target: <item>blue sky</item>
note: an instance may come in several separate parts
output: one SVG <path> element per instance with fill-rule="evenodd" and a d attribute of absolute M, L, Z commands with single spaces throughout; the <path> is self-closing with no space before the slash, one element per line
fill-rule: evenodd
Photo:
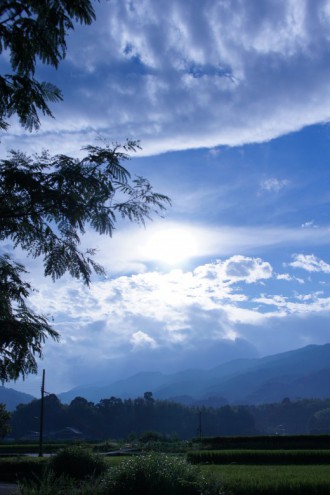
<path fill-rule="evenodd" d="M 97 258 L 107 270 L 107 277 L 94 280 L 90 290 L 67 276 L 54 284 L 43 277 L 41 264 L 16 250 L 16 257 L 28 266 L 33 284 L 39 291 L 31 299 L 35 309 L 51 315 L 62 338 L 59 345 L 48 341 L 40 367 L 47 369 L 47 391 L 58 393 L 83 383 L 109 382 L 145 369 L 169 373 L 188 368 L 209 368 L 238 357 L 257 357 L 329 341 L 330 281 L 329 223 L 330 184 L 330 1 L 324 0 L 156 0 L 110 0 L 95 4 L 97 20 L 91 27 L 80 26 L 69 36 L 67 57 L 57 72 L 40 66 L 39 75 L 57 84 L 63 90 L 64 102 L 53 107 L 55 119 L 44 119 L 40 130 L 33 134 L 25 133 L 14 120 L 9 131 L 1 136 L 1 154 L 12 148 L 34 152 L 47 148 L 53 153 L 66 153 L 78 156 L 83 145 L 98 143 L 99 138 L 112 142 L 138 138 L 143 148 L 128 164 L 131 173 L 148 177 L 157 190 L 171 196 L 172 206 L 163 218 L 155 218 L 145 228 L 120 222 L 113 238 L 98 237 L 88 231 L 82 244 L 98 248 Z M 38 395 L 40 375 L 14 385 L 21 390 Z"/>

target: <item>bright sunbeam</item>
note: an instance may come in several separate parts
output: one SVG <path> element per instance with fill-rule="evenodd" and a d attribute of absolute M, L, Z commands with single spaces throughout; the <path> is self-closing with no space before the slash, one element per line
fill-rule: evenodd
<path fill-rule="evenodd" d="M 198 244 L 195 234 L 187 227 L 172 227 L 159 230 L 150 234 L 144 247 L 144 256 L 149 259 L 157 260 L 167 264 L 176 265 L 182 263 L 188 259 L 198 255 Z"/>

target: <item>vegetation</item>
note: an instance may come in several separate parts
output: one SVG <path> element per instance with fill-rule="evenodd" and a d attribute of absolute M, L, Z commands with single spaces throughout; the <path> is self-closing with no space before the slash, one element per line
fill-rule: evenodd
<path fill-rule="evenodd" d="M 232 464 L 215 465 L 210 457 L 207 464 L 196 466 L 186 462 L 183 456 L 151 453 L 130 457 L 106 457 L 103 461 L 107 467 L 101 476 L 89 478 L 85 476 L 85 469 L 79 468 L 78 457 L 87 450 L 75 447 L 70 447 L 61 461 L 55 474 L 52 468 L 54 462 L 47 459 L 11 458 L 0 459 L 0 479 L 8 481 L 20 480 L 22 495 L 51 495 L 61 493 L 67 493 L 79 495 L 117 495 L 121 493 L 170 493 L 188 495 L 198 494 L 263 495 L 282 495 L 326 494 L 330 485 L 330 477 L 329 464 L 321 465 L 319 455 L 325 456 L 328 463 L 330 450 L 324 452 L 301 450 L 293 452 L 276 450 L 234 451 L 225 450 L 221 452 Z M 93 473 L 94 457 L 91 452 L 87 452 L 89 474 Z M 74 466 L 74 470 L 69 473 L 66 465 Z M 309 457 L 309 464 L 301 464 Z M 63 451 L 55 456 L 60 459 Z M 33 476 L 27 474 L 29 469 Z M 268 464 L 270 459 L 273 464 Z"/>
<path fill-rule="evenodd" d="M 171 451 L 174 447 L 174 442 L 178 440 L 188 440 L 195 437 L 203 449 L 270 449 L 328 449 L 330 445 L 330 438 L 328 434 L 328 414 L 317 414 L 329 407 L 329 399 L 321 400 L 303 400 L 294 402 L 254 406 L 226 406 L 218 408 L 188 406 L 170 401 L 154 399 L 150 392 L 146 392 L 143 397 L 125 400 L 115 397 L 104 399 L 95 404 L 81 397 L 76 397 L 69 405 L 63 404 L 53 393 L 45 398 L 45 420 L 44 425 L 45 441 L 61 440 L 60 431 L 67 427 L 71 427 L 78 431 L 76 439 L 92 440 L 125 439 L 130 442 L 137 440 L 142 442 L 145 450 L 162 450 Z M 12 414 L 11 423 L 11 435 L 17 440 L 28 440 L 32 438 L 28 433 L 37 429 L 38 424 L 35 418 L 40 414 L 40 400 L 34 400 L 30 404 L 19 405 Z M 265 434 L 265 431 L 277 431 L 276 425 L 280 425 L 287 434 Z M 296 423 L 301 425 L 300 431 L 296 425 L 291 429 L 292 410 L 296 411 Z M 202 436 L 199 435 L 200 417 L 202 426 Z M 176 452 L 180 451 L 182 447 L 179 443 Z M 317 424 L 323 428 L 315 428 Z"/>
<path fill-rule="evenodd" d="M 61 461 L 54 472 L 54 461 L 49 462 L 47 468 L 44 473 L 33 481 L 29 480 L 20 483 L 21 493 L 25 495 L 49 495 L 61 493 L 104 495 L 137 494 L 152 495 L 156 492 L 161 495 L 170 493 L 174 495 L 198 495 L 202 493 L 211 495 L 217 493 L 214 486 L 208 482 L 199 469 L 189 464 L 182 458 L 153 453 L 124 460 L 119 464 L 109 463 L 106 473 L 102 467 L 102 476 L 96 476 L 96 472 L 92 473 L 90 469 L 95 464 L 91 461 L 88 467 L 90 477 L 86 476 L 84 469 L 77 464 L 77 460 L 81 453 L 77 448 L 66 449 L 65 460 L 70 466 L 74 466 L 73 470 L 68 471 L 66 463 Z M 64 460 L 60 453 L 55 458 Z M 82 461 L 85 466 L 87 457 Z M 90 461 L 94 460 L 90 456 Z"/>
<path fill-rule="evenodd" d="M 107 467 L 103 457 L 93 453 L 85 447 L 73 446 L 69 446 L 60 451 L 50 459 L 49 467 L 56 477 L 63 476 L 79 480 L 87 478 L 99 476 L 105 472 Z"/>
<path fill-rule="evenodd" d="M 18 456 L 28 454 L 38 454 L 40 449 L 39 447 L 39 443 L 33 442 L 35 443 L 29 442 L 11 443 L 5 442 L 0 445 L 0 457 L 5 456 Z M 43 452 L 48 454 L 52 454 L 68 446 L 68 443 L 61 443 L 57 442 L 47 443 L 43 442 Z"/>
<path fill-rule="evenodd" d="M 87 229 L 111 236 L 118 218 L 125 218 L 134 222 L 143 223 L 152 213 L 162 211 L 170 201 L 166 196 L 153 192 L 150 183 L 141 177 L 131 180 L 129 172 L 121 164 L 140 146 L 135 142 L 128 142 L 123 146 L 116 145 L 100 147 L 88 146 L 84 149 L 85 157 L 78 159 L 61 154 L 51 157 L 46 152 L 32 157 L 18 151 L 12 151 L 8 158 L 0 161 L 0 241 L 6 241 L 10 247 L 21 249 L 34 258 L 41 257 L 44 265 L 44 274 L 55 280 L 67 272 L 73 277 L 82 279 L 85 284 L 90 284 L 92 271 L 103 275 L 103 268 L 93 260 L 94 250 L 80 251 L 79 246 L 82 236 Z M 34 78 L 37 62 L 57 67 L 66 54 L 66 36 L 74 27 L 74 22 L 89 24 L 94 20 L 95 14 L 90 0 L 54 0 L 50 2 L 42 0 L 3 0 L 0 6 L 0 53 L 5 52 L 0 80 L 0 129 L 8 129 L 10 116 L 16 115 L 23 126 L 30 130 L 36 129 L 40 126 L 39 112 L 52 117 L 48 102 L 61 100 L 60 89 L 48 82 L 40 82 Z M 41 357 L 43 344 L 48 337 L 58 339 L 59 335 L 51 326 L 46 316 L 37 314 L 28 306 L 27 301 L 34 288 L 25 280 L 26 270 L 24 266 L 14 261 L 8 253 L 0 251 L 0 378 L 2 382 L 37 372 L 36 356 Z M 10 62 L 5 61 L 8 53 Z"/>
<path fill-rule="evenodd" d="M 9 433 L 10 429 L 10 423 L 11 415 L 6 409 L 5 405 L 0 403 L 0 438 L 4 437 Z"/>
<path fill-rule="evenodd" d="M 150 443 L 154 444 L 161 440 L 189 439 L 196 435 L 198 424 L 198 416 L 202 411 L 203 425 L 203 432 L 210 434 L 235 434 L 242 435 L 255 433 L 252 416 L 246 412 L 245 408 L 231 408 L 227 406 L 219 409 L 207 408 L 199 409 L 168 401 L 155 400 L 147 394 L 142 398 L 122 400 L 114 397 L 101 400 L 97 405 L 78 396 L 68 405 L 63 405 L 55 395 L 50 395 L 45 398 L 44 405 L 44 430 L 49 439 L 61 438 L 55 432 L 69 426 L 81 432 L 80 438 L 91 439 L 107 439 L 142 438 L 146 449 Z M 40 401 L 36 400 L 29 404 L 18 406 L 12 417 L 11 426 L 12 430 L 11 435 L 17 439 L 24 438 L 29 430 L 36 430 L 36 417 L 39 413 Z"/>
<path fill-rule="evenodd" d="M 3 482 L 9 482 L 14 483 L 18 481 L 29 480 L 41 479 L 44 473 L 48 463 L 48 460 L 45 458 L 31 457 L 25 456 L 18 456 L 14 457 L 1 457 L 0 462 L 0 480 Z"/>
<path fill-rule="evenodd" d="M 57 477 L 50 471 L 46 471 L 43 476 L 36 480 L 30 481 L 24 481 L 19 483 L 19 492 L 23 495 L 62 495 L 66 494 L 75 495 L 107 495 L 102 492 L 100 480 L 95 479 L 79 483 L 76 480 L 65 477 Z"/>
<path fill-rule="evenodd" d="M 187 456 L 188 461 L 194 464 L 233 464 L 231 463 L 248 464 L 267 465 L 271 464 L 276 465 L 292 465 L 297 464 L 301 465 L 314 464 L 330 464 L 330 450 L 248 450 L 243 450 L 199 451 L 188 452 Z"/>
<path fill-rule="evenodd" d="M 105 492 L 110 494 L 123 495 L 135 494 L 140 493 L 146 495 L 154 495 L 155 492 L 159 495 L 192 495 L 201 493 L 206 487 L 206 481 L 199 471 L 192 466 L 186 463 L 183 459 L 165 455 L 152 453 L 143 456 L 133 457 L 125 461 L 108 473 L 104 480 L 104 483 L 106 488 Z"/>
<path fill-rule="evenodd" d="M 330 473 L 328 465 L 224 465 L 220 466 L 212 465 L 205 465 L 198 467 L 189 465 L 180 457 L 150 454 L 143 456 L 133 457 L 115 464 L 111 457 L 108 471 L 100 477 L 78 482 L 64 476 L 55 476 L 53 472 L 48 469 L 37 480 L 24 482 L 21 486 L 23 495 L 51 495 L 61 493 L 67 493 L 79 495 L 111 495 L 123 493 L 160 493 L 172 493 L 180 495 L 195 494 L 265 495 L 279 495 L 283 494 L 300 495 L 316 494 L 321 495 L 328 493 L 330 482 Z M 46 459 L 34 459 L 35 465 L 42 461 L 44 467 Z M 1 460 L 0 465 L 6 461 Z"/>
<path fill-rule="evenodd" d="M 74 22 L 89 24 L 96 18 L 90 0 L 55 0 L 49 3 L 42 0 L 3 0 L 0 5 L 0 54 L 4 53 L 0 78 L 0 129 L 8 129 L 10 117 L 17 115 L 22 126 L 32 131 L 40 126 L 38 111 L 48 116 L 53 116 L 48 104 L 62 99 L 60 90 L 51 83 L 38 81 L 35 76 L 37 62 L 57 68 L 66 53 L 66 36 L 74 27 Z M 56 197 L 56 189 L 61 185 L 48 176 L 51 160 L 39 156 L 35 161 L 19 152 L 13 152 L 10 158 L 0 163 L 0 241 L 12 240 L 14 248 L 19 246 L 34 256 L 44 255 L 44 259 L 54 254 L 57 259 L 56 264 L 66 270 L 69 264 L 73 272 L 86 272 L 86 259 L 78 254 L 76 247 L 78 242 L 77 229 L 83 230 L 85 224 L 64 212 L 73 201 L 74 195 L 66 199 L 67 191 Z M 0 349 L 0 378 L 2 382 L 37 371 L 35 355 L 40 356 L 46 337 L 58 338 L 57 332 L 52 329 L 45 316 L 36 314 L 26 303 L 33 288 L 24 279 L 26 272 L 24 266 L 13 261 L 8 254 L 0 252 L 0 318 L 1 326 Z M 71 246 L 67 256 L 59 255 L 67 240 Z M 69 180 L 68 175 L 64 182 L 68 188 L 74 179 L 74 173 Z M 59 273 L 59 268 L 49 270 L 49 274 Z M 57 201 L 63 201 L 67 204 L 63 209 Z M 58 225 L 62 226 L 57 237 L 55 230 Z M 47 198 L 52 189 L 55 196 Z"/>
<path fill-rule="evenodd" d="M 19 152 L 12 152 L 9 158 L 0 161 L 0 241 L 11 240 L 14 246 L 21 248 L 34 258 L 39 257 L 43 259 L 45 275 L 55 280 L 68 272 L 73 277 L 80 279 L 88 286 L 93 271 L 100 275 L 104 273 L 103 268 L 92 259 L 95 252 L 92 248 L 82 252 L 79 248 L 81 237 L 87 229 L 95 231 L 99 234 L 112 235 L 118 217 L 142 224 L 151 214 L 161 212 L 169 201 L 166 196 L 155 193 L 147 180 L 142 178 L 130 180 L 130 174 L 120 163 L 128 159 L 128 152 L 134 151 L 138 145 L 132 141 L 121 147 L 87 147 L 85 157 L 79 160 L 63 155 L 51 157 L 46 153 L 31 158 Z M 0 377 L 2 381 L 37 372 L 35 355 L 40 356 L 46 337 L 58 338 L 58 334 L 51 327 L 45 315 L 37 315 L 25 303 L 33 288 L 21 278 L 26 272 L 23 266 L 14 262 L 6 254 L 0 257 L 0 316 L 1 324 L 0 347 Z"/>
<path fill-rule="evenodd" d="M 95 14 L 90 0 L 55 0 L 48 2 L 41 0 L 28 1 L 24 0 L 2 0 L 0 6 L 0 54 L 5 51 L 10 54 L 9 67 L 5 65 L 5 56 L 3 68 L 4 74 L 0 75 L 0 128 L 5 129 L 9 126 L 8 119 L 13 115 L 17 115 L 22 125 L 29 130 L 38 129 L 40 123 L 38 111 L 48 116 L 53 116 L 47 102 L 55 102 L 62 99 L 60 89 L 48 82 L 40 82 L 35 77 L 36 65 L 37 61 L 57 68 L 66 53 L 66 39 L 68 32 L 74 29 L 74 22 L 78 22 L 88 25 L 95 19 Z"/>
<path fill-rule="evenodd" d="M 238 465 L 213 466 L 202 466 L 202 471 L 206 478 L 212 478 L 218 481 L 218 483 L 222 490 L 220 493 L 236 495 L 328 495 L 330 483 L 330 473 L 329 466 L 325 465 L 293 466 Z"/>
<path fill-rule="evenodd" d="M 282 449 L 291 450 L 306 449 L 310 450 L 315 449 L 330 449 L 330 437 L 328 434 L 318 435 L 304 435 L 266 435 L 250 436 L 204 437 L 198 441 L 200 441 L 201 448 L 208 450 L 223 450 L 227 449 L 234 450 L 240 449 L 259 450 L 269 450 Z"/>

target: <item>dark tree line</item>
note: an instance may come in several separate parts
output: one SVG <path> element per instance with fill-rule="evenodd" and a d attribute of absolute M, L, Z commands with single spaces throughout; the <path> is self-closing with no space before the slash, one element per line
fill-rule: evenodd
<path fill-rule="evenodd" d="M 264 434 L 278 434 L 283 435 L 287 434 L 291 435 L 300 434 L 330 434 L 330 399 L 311 399 L 291 400 L 285 397 L 280 403 L 264 404 L 256 406 L 249 406 L 249 410 L 254 418 L 257 430 Z"/>
<path fill-rule="evenodd" d="M 254 421 L 252 416 L 245 407 L 233 407 L 227 406 L 216 409 L 209 407 L 192 407 L 165 400 L 155 400 L 148 391 L 143 397 L 123 400 L 115 397 L 104 399 L 96 404 L 78 396 L 68 405 L 63 405 L 55 395 L 51 395 L 45 398 L 45 431 L 46 435 L 69 426 L 82 432 L 85 438 L 96 439 L 124 439 L 133 434 L 139 437 L 146 431 L 152 431 L 157 432 L 167 437 L 176 437 L 180 439 L 189 439 L 198 436 L 199 420 L 201 416 L 202 434 L 206 436 L 215 435 L 246 435 L 255 434 Z M 23 437 L 29 431 L 37 430 L 40 410 L 40 401 L 36 400 L 26 405 L 19 405 L 12 416 L 11 425 L 12 429 L 11 436 L 18 439 Z"/>
<path fill-rule="evenodd" d="M 217 408 L 204 406 L 189 406 L 166 400 L 155 400 L 150 392 L 146 392 L 143 397 L 132 399 L 123 399 L 115 397 L 106 398 L 95 404 L 81 397 L 77 397 L 68 405 L 63 403 L 53 394 L 45 397 L 45 436 L 68 427 L 81 431 L 83 438 L 97 440 L 124 439 L 134 436 L 140 438 L 147 432 L 156 432 L 164 438 L 177 438 L 183 440 L 198 437 L 200 433 L 205 437 L 216 436 L 279 435 L 330 434 L 330 399 L 308 399 L 293 401 L 286 399 L 279 403 L 250 406 L 225 406 Z M 35 400 L 25 405 L 19 405 L 12 414 L 11 423 L 11 436 L 19 440 L 32 431 L 39 431 L 40 400 Z"/>

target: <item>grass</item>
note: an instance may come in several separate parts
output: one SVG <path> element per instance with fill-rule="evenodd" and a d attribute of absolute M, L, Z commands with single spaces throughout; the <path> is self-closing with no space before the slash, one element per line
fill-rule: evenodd
<path fill-rule="evenodd" d="M 41 476 L 47 463 L 47 458 L 29 457 L 9 457 L 0 459 L 0 480 L 3 482 L 15 482 L 19 479 L 25 479 L 37 477 Z"/>
<path fill-rule="evenodd" d="M 116 465 L 112 462 L 108 464 L 109 468 L 99 476 L 85 477 L 77 477 L 77 464 L 78 452 L 66 451 L 66 461 L 72 454 L 72 462 L 66 463 L 71 465 L 68 471 L 67 466 L 63 466 L 63 473 L 57 472 L 51 469 L 46 470 L 41 477 L 37 477 L 33 480 L 21 481 L 20 488 L 22 495 L 57 495 L 61 494 L 86 495 L 153 495 L 198 495 L 202 493 L 210 495 L 219 494 L 214 491 L 205 492 L 207 488 L 205 478 L 198 467 L 190 465 L 183 457 L 170 456 L 165 454 L 150 453 L 125 459 L 121 458 L 121 462 Z M 62 457 L 59 453 L 58 458 L 62 462 Z"/>
<path fill-rule="evenodd" d="M 330 470 L 327 465 L 286 466 L 228 465 L 218 466 L 213 465 L 211 466 L 201 466 L 202 471 L 207 479 L 217 480 L 224 492 L 229 495 L 317 495 L 329 495 L 330 491 Z"/>
<path fill-rule="evenodd" d="M 303 465 L 310 464 L 330 464 L 330 450 L 257 450 L 236 449 L 232 450 L 221 450 L 199 451 L 188 452 L 187 456 L 187 460 L 194 464 L 230 464 L 234 463 L 243 464 L 271 464 L 278 465 L 299 464 Z"/>
<path fill-rule="evenodd" d="M 31 453 L 35 454 L 39 453 L 39 445 L 35 443 L 31 444 L 25 443 L 27 444 L 0 444 L 0 455 L 28 454 Z M 60 449 L 65 447 L 66 444 L 58 444 L 52 443 L 54 444 L 43 444 L 43 453 L 51 453 L 55 452 Z"/>
<path fill-rule="evenodd" d="M 329 451 L 317 450 L 283 451 L 241 450 L 236 449 L 231 451 L 222 451 L 225 461 L 220 465 L 212 462 L 212 458 L 208 459 L 208 464 L 201 464 L 199 467 L 212 488 L 212 493 L 231 495 L 330 495 L 330 465 L 319 462 L 323 455 L 324 462 L 329 462 Z M 27 495 L 55 495 L 67 493 L 74 495 L 103 495 L 111 492 L 111 483 L 105 485 L 103 477 L 88 484 L 80 485 L 74 484 L 69 491 L 65 487 L 65 480 L 54 483 L 45 476 L 39 477 L 48 463 L 47 458 L 16 457 L 11 459 L 7 458 L 0 459 L 0 479 L 10 481 L 38 478 L 42 480 L 42 487 L 25 485 L 22 494 Z M 103 458 L 112 472 L 125 472 L 132 463 L 137 466 L 144 462 L 143 458 L 149 456 L 139 456 L 130 458 L 110 456 Z M 159 474 L 154 462 L 150 462 L 146 468 L 152 479 Z M 169 471 L 172 477 L 179 461 L 185 459 L 181 454 L 173 457 L 174 464 Z M 129 486 L 135 487 L 136 483 L 130 484 L 129 479 L 123 491 L 127 495 Z M 163 469 L 165 465 L 163 461 L 160 465 Z M 168 456 L 168 463 L 173 456 Z M 163 485 L 159 479 L 158 486 Z M 213 487 L 219 487 L 216 492 Z M 62 488 L 56 483 L 63 484 Z M 212 451 L 217 455 L 219 451 Z M 118 492 L 117 485 L 114 489 Z M 160 493 L 159 487 L 156 492 Z"/>

